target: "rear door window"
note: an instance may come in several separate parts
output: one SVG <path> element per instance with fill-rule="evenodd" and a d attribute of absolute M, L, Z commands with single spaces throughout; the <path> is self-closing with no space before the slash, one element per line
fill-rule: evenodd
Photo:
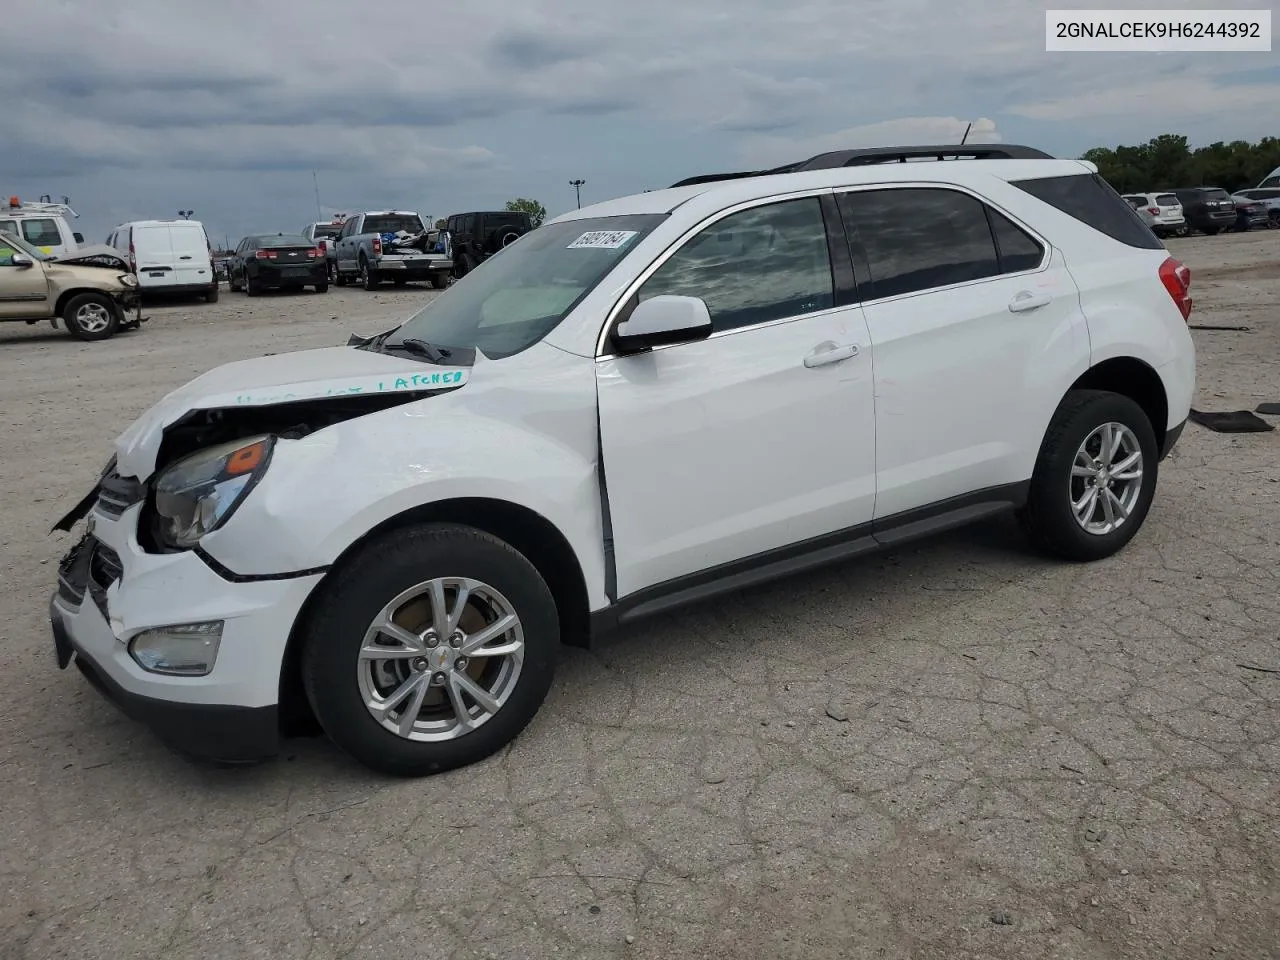
<path fill-rule="evenodd" d="M 841 212 L 865 252 L 870 278 L 860 285 L 862 300 L 878 299 L 997 276 L 1001 271 L 999 255 L 984 206 L 977 198 L 954 190 L 933 188 L 900 188 L 850 192 L 837 197 Z M 1022 254 L 1024 261 L 1029 251 L 1023 247 Z"/>
<path fill-rule="evenodd" d="M 1147 226 L 1134 209 L 1098 174 L 1074 174 L 1070 175 L 1011 181 L 1010 183 L 1071 217 L 1128 246 L 1146 249 L 1163 249 L 1163 244 Z"/>

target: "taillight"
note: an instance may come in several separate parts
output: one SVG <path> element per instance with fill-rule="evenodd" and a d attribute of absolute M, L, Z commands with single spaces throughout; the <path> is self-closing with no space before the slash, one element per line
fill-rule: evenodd
<path fill-rule="evenodd" d="M 1153 215 L 1159 215 L 1161 210 L 1157 207 L 1149 207 L 1148 212 Z"/>
<path fill-rule="evenodd" d="M 375 256 L 380 256 L 382 253 L 382 244 L 379 237 L 374 237 L 371 243 L 373 252 Z"/>
<path fill-rule="evenodd" d="M 1193 301 L 1189 294 L 1191 275 L 1188 267 L 1173 257 L 1169 257 L 1160 266 L 1159 275 L 1163 284 L 1180 311 L 1186 321 L 1192 312 Z"/>
<path fill-rule="evenodd" d="M 255 252 L 255 259 L 261 260 L 272 259 L 277 259 L 277 253 L 273 250 L 259 250 Z"/>
<path fill-rule="evenodd" d="M 307 254 L 309 258 L 319 258 L 323 256 L 322 248 L 314 248 L 309 250 Z"/>

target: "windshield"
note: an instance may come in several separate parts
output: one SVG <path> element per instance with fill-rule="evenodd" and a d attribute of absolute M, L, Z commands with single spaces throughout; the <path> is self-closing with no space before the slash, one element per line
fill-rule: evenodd
<path fill-rule="evenodd" d="M 1206 200 L 1216 201 L 1227 200 L 1231 199 L 1229 194 L 1223 189 L 1206 189 L 1203 195 Z"/>
<path fill-rule="evenodd" d="M 1159 206 L 1172 206 L 1180 204 L 1178 198 L 1172 194 L 1161 194 L 1156 197 L 1156 204 Z"/>
<path fill-rule="evenodd" d="M 301 235 L 277 235 L 273 236 L 267 236 L 258 238 L 261 247 L 267 248 L 284 247 L 307 247 L 311 246 L 311 242 Z"/>
<path fill-rule="evenodd" d="M 442 348 L 477 348 L 492 360 L 517 354 L 545 337 L 665 215 L 648 214 L 581 219 L 541 226 L 510 245 L 500 255 L 484 261 L 394 331 L 382 345 L 388 349 L 414 338 Z"/>
<path fill-rule="evenodd" d="M 419 216 L 412 214 L 379 214 L 375 215 L 367 215 L 362 226 L 364 234 L 373 233 L 383 234 L 403 231 L 415 234 L 422 232 L 424 226 Z"/>

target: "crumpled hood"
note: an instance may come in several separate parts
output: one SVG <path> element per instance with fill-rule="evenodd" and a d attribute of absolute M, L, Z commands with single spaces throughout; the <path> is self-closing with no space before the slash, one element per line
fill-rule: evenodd
<path fill-rule="evenodd" d="M 117 471 L 123 476 L 145 479 L 152 473 L 165 429 L 191 411 L 235 407 L 267 406 L 326 397 L 448 390 L 463 386 L 471 375 L 468 367 L 441 366 L 408 358 L 345 347 L 331 347 L 260 357 L 229 363 L 213 369 L 169 393 L 131 424 L 116 440 Z"/>
<path fill-rule="evenodd" d="M 92 245 L 52 257 L 51 263 L 69 266 L 84 266 L 99 267 L 126 272 L 132 272 L 127 261 L 116 248 L 106 245 Z"/>

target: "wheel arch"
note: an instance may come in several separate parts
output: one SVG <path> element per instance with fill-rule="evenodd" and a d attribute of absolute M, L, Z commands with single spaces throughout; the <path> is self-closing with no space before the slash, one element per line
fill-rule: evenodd
<path fill-rule="evenodd" d="M 581 565 L 567 538 L 552 522 L 528 507 L 495 498 L 478 497 L 449 499 L 416 506 L 385 519 L 347 546 L 337 557 L 302 606 L 290 632 L 281 665 L 279 696 L 280 721 L 286 732 L 318 731 L 301 680 L 301 655 L 306 624 L 327 583 L 366 544 L 389 531 L 414 524 L 441 522 L 468 525 L 502 539 L 527 558 L 546 582 L 556 602 L 563 644 L 585 648 L 590 642 L 589 595 Z"/>
<path fill-rule="evenodd" d="M 1156 437 L 1157 448 L 1162 450 L 1168 429 L 1169 403 L 1167 390 L 1158 372 L 1149 364 L 1133 356 L 1118 356 L 1101 361 L 1088 369 L 1070 385 L 1069 391 L 1084 389 L 1104 390 L 1125 396 L 1137 403 L 1147 415 Z"/>

